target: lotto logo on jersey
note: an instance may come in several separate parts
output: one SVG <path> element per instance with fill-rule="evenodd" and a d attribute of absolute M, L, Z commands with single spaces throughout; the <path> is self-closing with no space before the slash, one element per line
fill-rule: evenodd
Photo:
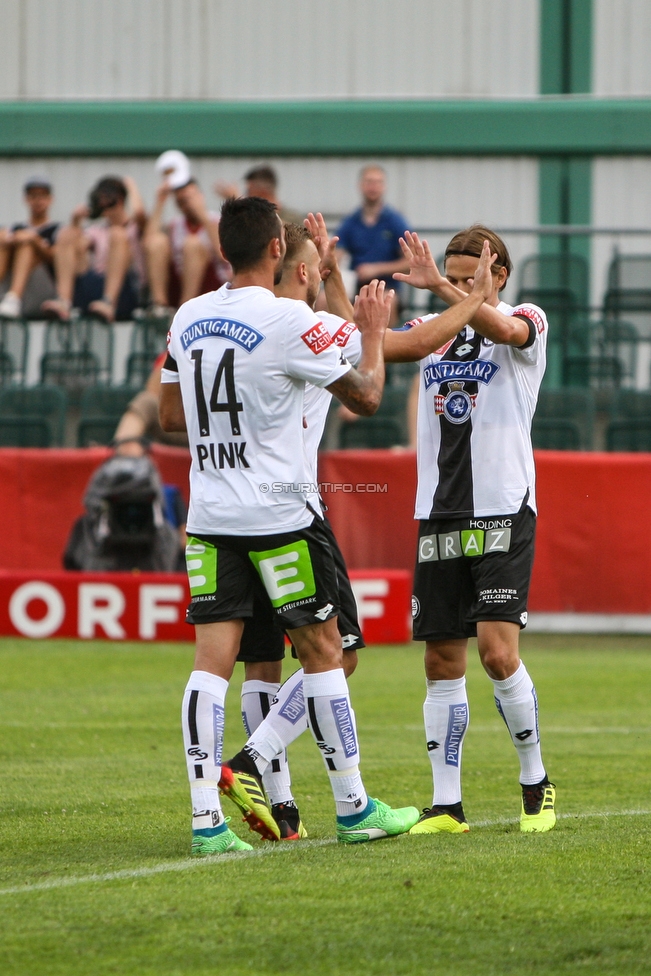
<path fill-rule="evenodd" d="M 333 337 L 334 344 L 340 347 L 345 347 L 354 331 L 356 330 L 356 324 L 349 322 L 345 322 L 336 332 Z"/>
<path fill-rule="evenodd" d="M 333 344 L 333 339 L 324 324 L 320 322 L 304 333 L 301 337 L 314 354 L 319 354 Z"/>

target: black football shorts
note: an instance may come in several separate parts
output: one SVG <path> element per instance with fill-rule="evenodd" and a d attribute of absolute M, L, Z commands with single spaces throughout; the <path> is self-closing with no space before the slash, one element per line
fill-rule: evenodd
<path fill-rule="evenodd" d="M 271 604 L 273 615 L 281 629 L 288 630 L 325 621 L 339 614 L 338 595 L 338 575 L 330 538 L 321 519 L 316 516 L 310 526 L 302 530 L 262 536 L 189 535 L 186 550 L 186 560 L 191 598 L 186 617 L 188 623 L 199 624 L 253 617 L 257 598 L 261 598 L 261 587 Z"/>
<path fill-rule="evenodd" d="M 533 561 L 536 517 L 530 507 L 525 507 L 515 515 L 467 518 L 437 518 L 420 522 L 412 608 L 414 623 L 414 640 L 431 640 L 460 639 L 475 636 L 477 621 L 509 621 L 525 627 L 527 619 L 527 601 Z"/>

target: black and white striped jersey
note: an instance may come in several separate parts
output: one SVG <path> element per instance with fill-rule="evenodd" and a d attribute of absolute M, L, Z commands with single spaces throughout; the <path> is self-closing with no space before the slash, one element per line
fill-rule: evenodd
<path fill-rule="evenodd" d="M 516 513 L 526 498 L 529 506 L 536 512 L 535 472 L 531 439 L 531 424 L 545 367 L 548 326 L 545 314 L 537 305 L 525 304 L 514 307 L 501 302 L 497 308 L 505 314 L 526 318 L 530 324 L 530 339 L 526 349 L 493 343 L 467 326 L 450 342 L 421 361 L 418 415 L 418 485 L 415 518 L 430 519 L 437 516 L 483 516 Z"/>

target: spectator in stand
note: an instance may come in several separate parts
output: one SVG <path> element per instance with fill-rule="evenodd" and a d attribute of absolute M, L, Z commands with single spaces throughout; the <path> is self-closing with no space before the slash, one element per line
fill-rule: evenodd
<path fill-rule="evenodd" d="M 52 251 L 59 224 L 49 219 L 49 212 L 53 201 L 51 184 L 45 176 L 32 176 L 23 187 L 25 200 L 28 210 L 28 222 L 15 224 L 9 229 L 0 229 L 0 279 L 8 288 L 0 304 L 0 317 L 11 318 L 30 317 L 38 313 L 42 302 L 56 294 L 52 273 Z"/>
<path fill-rule="evenodd" d="M 56 299 L 44 302 L 42 308 L 44 313 L 65 321 L 69 319 L 72 306 L 79 308 L 83 314 L 95 315 L 107 321 L 130 318 L 139 301 L 141 287 L 144 282 L 144 265 L 141 248 L 141 239 L 147 217 L 137 187 L 133 179 L 108 176 L 100 180 L 91 192 L 88 205 L 80 205 L 73 212 L 70 224 L 60 230 L 54 248 L 54 262 L 57 293 Z"/>
<path fill-rule="evenodd" d="M 278 199 L 277 195 L 278 179 L 275 171 L 270 165 L 258 165 L 249 170 L 244 177 L 246 188 L 245 196 L 262 198 L 267 200 L 275 205 L 281 219 L 285 223 L 296 223 L 302 226 L 304 216 L 295 211 L 284 206 Z M 223 198 L 236 197 L 240 196 L 238 185 L 219 182 L 214 187 L 216 193 Z"/>
<path fill-rule="evenodd" d="M 188 183 L 172 191 L 166 180 L 159 186 L 154 207 L 145 231 L 144 246 L 151 297 L 150 313 L 157 318 L 168 315 L 170 310 L 197 296 L 221 287 L 230 278 L 230 265 L 222 259 L 218 231 L 219 215 L 207 210 L 204 196 L 195 179 L 191 178 Z M 166 200 L 172 192 L 179 212 L 165 228 L 161 221 Z"/>
<path fill-rule="evenodd" d="M 360 175 L 360 190 L 362 197 L 362 206 L 345 218 L 337 232 L 339 247 L 349 254 L 352 268 L 357 274 L 357 290 L 376 277 L 395 290 L 391 321 L 392 326 L 397 323 L 399 308 L 398 290 L 392 276 L 396 272 L 404 272 L 407 267 L 398 242 L 408 228 L 407 222 L 402 215 L 385 204 L 386 174 L 382 167 L 373 164 L 363 168 Z"/>

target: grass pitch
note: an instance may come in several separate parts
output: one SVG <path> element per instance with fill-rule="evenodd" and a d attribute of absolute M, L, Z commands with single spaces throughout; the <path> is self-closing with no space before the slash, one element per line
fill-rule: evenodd
<path fill-rule="evenodd" d="M 651 972 L 651 712 L 651 646 L 646 638 L 525 637 L 522 652 L 538 688 L 545 761 L 558 790 L 559 824 L 549 835 L 520 835 L 517 759 L 492 700 L 492 688 L 472 655 L 468 681 L 472 718 L 464 749 L 464 805 L 471 824 L 469 835 L 402 838 L 349 848 L 333 843 L 333 805 L 321 758 L 307 734 L 291 748 L 290 759 L 296 793 L 311 840 L 274 846 L 253 838 L 254 852 L 195 862 L 189 859 L 189 803 L 179 724 L 180 702 L 193 655 L 190 646 L 0 640 L 0 758 L 0 971 L 6 976 L 66 976 L 214 974 L 229 976 L 341 976 L 356 972 L 381 976 L 543 974 L 634 974 Z M 393 804 L 430 805 L 431 780 L 422 727 L 423 681 L 420 646 L 366 649 L 350 685 L 357 714 L 365 782 L 370 792 Z M 229 691 L 226 756 L 244 741 L 238 714 L 240 666 Z M 241 836 L 251 836 L 224 801 Z"/>

